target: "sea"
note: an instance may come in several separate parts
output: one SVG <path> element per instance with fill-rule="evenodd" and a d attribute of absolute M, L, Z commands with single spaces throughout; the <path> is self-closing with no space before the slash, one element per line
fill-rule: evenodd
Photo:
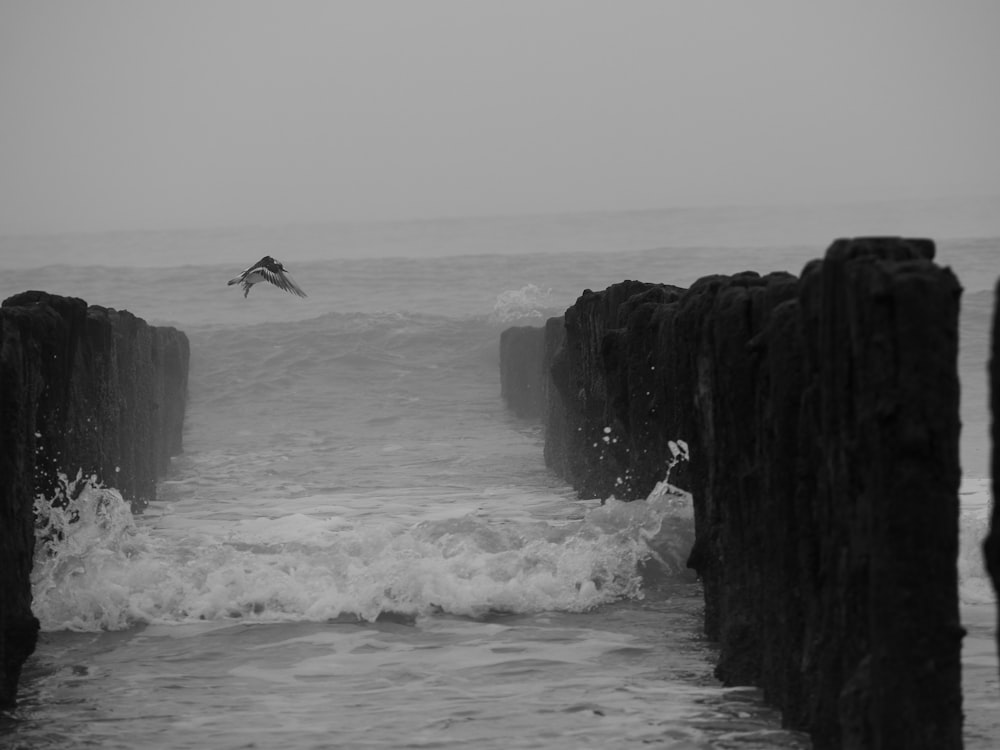
<path fill-rule="evenodd" d="M 952 267 L 963 285 L 960 364 L 963 387 L 961 587 L 966 748 L 987 750 L 1000 742 L 1000 689 L 994 636 L 996 600 L 979 555 L 990 507 L 987 366 L 994 285 L 1000 276 L 1000 199 L 810 207 L 722 208 L 0 237 L 0 299 L 31 288 L 71 296 L 185 330 L 192 345 L 184 450 L 159 483 L 157 500 L 133 513 L 109 481 L 95 483 L 64 466 L 68 481 L 81 482 L 74 524 L 56 512 L 45 523 L 62 531 L 60 541 L 38 551 L 33 574 L 34 610 L 43 625 L 38 648 L 23 670 L 18 707 L 0 716 L 0 747 L 21 749 L 454 748 L 810 748 L 808 736 L 782 728 L 781 716 L 754 687 L 725 687 L 712 676 L 717 647 L 703 636 L 701 585 L 684 564 L 694 534 L 690 498 L 664 482 L 645 501 L 581 500 L 543 465 L 541 428 L 508 414 L 500 397 L 498 337 L 510 325 L 538 325 L 569 307 L 583 291 L 631 279 L 685 286 L 710 273 L 789 271 L 796 274 L 838 237 L 879 234 L 934 237 L 940 264 Z M 267 253 L 281 261 L 309 297 L 301 299 L 261 283 L 247 296 L 226 281 Z"/>

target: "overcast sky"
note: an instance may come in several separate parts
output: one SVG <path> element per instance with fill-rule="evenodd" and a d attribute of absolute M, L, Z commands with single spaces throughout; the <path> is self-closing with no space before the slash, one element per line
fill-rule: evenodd
<path fill-rule="evenodd" d="M 0 0 L 0 234 L 46 231 L 171 228 L 716 205 L 1000 195 L 1000 3 L 995 0 L 869 1 L 687 0 L 230 0 Z"/>

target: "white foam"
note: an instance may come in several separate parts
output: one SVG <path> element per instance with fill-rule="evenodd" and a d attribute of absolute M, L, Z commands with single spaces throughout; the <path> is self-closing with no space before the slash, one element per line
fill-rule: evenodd
<path fill-rule="evenodd" d="M 511 323 L 519 321 L 536 322 L 544 320 L 546 316 L 546 309 L 552 307 L 552 289 L 540 289 L 537 285 L 530 283 L 518 289 L 505 291 L 497 296 L 490 318 L 493 323 Z"/>
<path fill-rule="evenodd" d="M 437 518 L 410 525 L 369 516 L 354 520 L 317 513 L 293 512 L 283 516 L 173 524 L 169 512 L 137 521 L 117 491 L 82 482 L 77 496 L 62 510 L 41 499 L 35 505 L 41 512 L 33 573 L 34 609 L 45 630 L 118 630 L 140 623 L 171 624 L 244 618 L 261 621 L 324 620 L 348 615 L 371 621 L 386 612 L 415 615 L 443 612 L 474 617 L 494 612 L 582 611 L 622 598 L 640 598 L 649 575 L 681 575 L 694 536 L 690 497 L 661 482 L 646 501 L 626 503 L 610 499 L 578 520 L 535 521 L 500 519 L 477 513 Z M 987 481 L 963 483 L 960 552 L 958 562 L 961 601 L 966 605 L 992 604 L 997 600 L 983 563 L 981 544 L 988 530 L 991 498 Z"/>
<path fill-rule="evenodd" d="M 652 562 L 669 575 L 681 571 L 691 537 L 690 500 L 660 491 L 645 502 L 624 503 L 612 500 L 588 512 L 582 520 L 553 522 L 500 520 L 477 514 L 430 520 L 408 526 L 368 517 L 353 521 L 300 514 L 206 524 L 203 531 L 158 524 L 170 516 L 136 522 L 118 492 L 88 484 L 66 510 L 52 512 L 48 530 L 58 538 L 48 544 L 39 543 L 33 575 L 35 611 L 45 630 L 123 629 L 138 623 L 164 624 L 239 618 L 261 621 L 322 620 L 350 616 L 371 620 L 386 612 L 419 615 L 441 612 L 475 617 L 494 612 L 583 611 L 623 597 L 642 597 L 642 573 Z"/>

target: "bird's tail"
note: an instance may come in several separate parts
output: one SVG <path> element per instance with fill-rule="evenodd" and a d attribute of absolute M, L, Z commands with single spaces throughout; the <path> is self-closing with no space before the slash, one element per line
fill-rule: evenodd
<path fill-rule="evenodd" d="M 228 281 L 227 285 L 233 285 L 238 283 L 242 280 L 240 279 L 242 278 L 238 277 Z"/>

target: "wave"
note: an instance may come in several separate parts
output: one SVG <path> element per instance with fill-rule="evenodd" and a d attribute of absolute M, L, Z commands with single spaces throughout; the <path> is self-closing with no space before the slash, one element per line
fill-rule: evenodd
<path fill-rule="evenodd" d="M 627 503 L 610 499 L 575 521 L 499 521 L 478 513 L 408 524 L 369 517 L 357 520 L 300 513 L 227 522 L 203 522 L 197 532 L 175 530 L 136 518 L 118 492 L 86 480 L 77 485 L 64 507 L 53 507 L 50 499 L 37 499 L 37 552 L 32 576 L 35 612 L 46 631 L 122 630 L 142 624 L 167 624 L 238 619 L 259 622 L 361 620 L 446 614 L 470 617 L 550 611 L 581 612 L 622 599 L 640 599 L 659 579 L 686 576 L 685 563 L 694 536 L 690 496 L 662 483 L 645 500 Z M 986 507 L 974 502 L 961 517 L 962 544 L 958 564 L 962 604 L 992 604 L 996 599 L 982 564 L 980 545 L 988 526 Z"/>
<path fill-rule="evenodd" d="M 476 618 L 496 613 L 579 612 L 624 598 L 642 598 L 644 582 L 656 577 L 682 575 L 693 535 L 690 498 L 661 485 L 645 502 L 625 503 L 611 500 L 574 521 L 502 522 L 475 514 L 408 525 L 371 518 L 356 520 L 300 514 L 203 525 L 197 533 L 178 533 L 135 519 L 117 491 L 85 480 L 65 507 L 52 508 L 49 500 L 38 499 L 39 536 L 33 574 L 34 610 L 45 630 L 121 630 L 140 624 L 162 624 L 238 618 L 257 622 L 322 621 L 349 618 L 371 621 L 387 615 L 414 617 L 443 613 Z"/>
<path fill-rule="evenodd" d="M 506 324 L 536 324 L 544 323 L 545 319 L 553 315 L 553 297 L 551 288 L 542 289 L 534 284 L 528 284 L 518 289 L 505 291 L 497 296 L 493 310 L 489 317 L 492 322 Z"/>
<path fill-rule="evenodd" d="M 499 369 L 498 341 L 503 328 L 517 321 L 540 323 L 539 299 L 530 292 L 518 293 L 498 301 L 496 311 L 475 318 L 396 312 L 372 313 L 328 313 L 303 321 L 259 323 L 237 327 L 216 327 L 188 330 L 192 345 L 191 396 L 199 410 L 206 400 L 212 403 L 257 403 L 257 413 L 266 413 L 271 403 L 278 414 L 296 408 L 305 420 L 318 403 L 356 403 L 361 393 L 388 394 L 403 390 L 412 396 L 427 395 L 415 385 L 429 380 L 461 392 L 472 384 L 496 380 Z"/>

